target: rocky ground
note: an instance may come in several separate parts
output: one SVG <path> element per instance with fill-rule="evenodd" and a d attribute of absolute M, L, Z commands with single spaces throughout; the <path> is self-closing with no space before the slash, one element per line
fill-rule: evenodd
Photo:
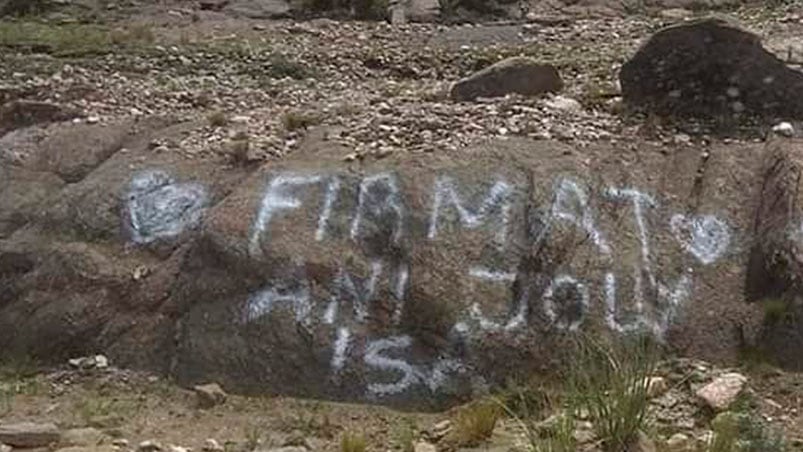
<path fill-rule="evenodd" d="M 382 22 L 264 20 L 237 18 L 176 2 L 163 2 L 98 13 L 68 7 L 44 17 L 0 20 L 0 104 L 16 100 L 51 102 L 75 122 L 106 125 L 127 124 L 130 119 L 159 116 L 182 126 L 171 138 L 152 141 L 151 151 L 234 166 L 264 165 L 292 154 L 309 139 L 345 145 L 344 160 L 381 159 L 395 153 L 437 153 L 479 144 L 489 139 L 520 136 L 563 141 L 580 149 L 592 142 L 675 144 L 765 140 L 773 124 L 745 124 L 724 133 L 717 123 L 674 124 L 623 112 L 617 76 L 619 68 L 652 33 L 667 25 L 704 13 L 679 10 L 625 17 L 584 18 L 560 13 L 528 16 L 526 20 L 466 25 L 410 24 L 395 26 Z M 0 442 L 31 448 L 87 447 L 94 451 L 131 450 L 145 452 L 285 450 L 339 450 L 344 434 L 365 434 L 370 450 L 400 450 L 417 443 L 417 451 L 457 449 L 453 438 L 461 409 L 441 414 L 400 413 L 377 407 L 344 405 L 272 397 L 248 398 L 230 395 L 201 409 L 197 394 L 154 376 L 105 367 L 85 369 L 66 368 L 32 376 L 18 368 L 7 371 L 0 385 Z M 654 429 L 649 434 L 660 450 L 691 450 L 707 441 L 716 412 L 734 407 L 710 408 L 697 391 L 727 372 L 701 362 L 671 361 L 654 376 L 662 378 L 650 403 Z M 472 103 L 457 103 L 448 99 L 449 86 L 455 81 L 504 57 L 527 55 L 557 67 L 565 86 L 561 93 L 532 98 L 514 96 Z M 803 448 L 803 376 L 763 367 L 746 373 L 749 405 L 745 410 L 785 434 L 791 447 Z M 767 47 L 792 66 L 803 64 L 803 9 L 793 4 L 737 8 L 726 14 L 762 37 Z M 520 446 L 524 438 L 521 424 L 505 416 L 479 450 L 506 450 Z M 27 162 L 25 151 L 6 152 L 6 144 L 47 138 L 46 129 L 19 129 L 0 137 L 0 162 Z M 13 425 L 20 422 L 53 423 L 34 428 L 32 443 L 17 443 Z M 588 424 L 581 424 L 577 433 L 593 449 Z M 794 123 L 792 134 L 802 129 Z"/>
<path fill-rule="evenodd" d="M 169 6 L 157 11 L 149 7 L 121 22 L 100 25 L 72 23 L 60 27 L 23 21 L 3 21 L 1 39 L 0 92 L 5 100 L 19 97 L 57 102 L 82 112 L 78 121 L 105 123 L 132 116 L 169 115 L 180 121 L 198 122 L 175 143 L 154 143 L 157 152 L 175 152 L 198 159 L 244 159 L 250 162 L 264 162 L 286 156 L 299 146 L 307 131 L 326 129 L 323 139 L 339 142 L 354 150 L 343 158 L 381 158 L 395 152 L 435 152 L 460 148 L 494 137 L 519 136 L 566 141 L 581 146 L 595 140 L 626 141 L 647 133 L 653 140 L 707 140 L 711 129 L 694 125 L 680 131 L 620 115 L 617 69 L 652 32 L 679 19 L 662 17 L 580 19 L 567 16 L 534 16 L 526 23 L 450 26 L 417 23 L 392 28 L 388 23 L 337 22 L 323 18 L 306 22 L 233 19 L 218 14 Z M 447 99 L 449 84 L 505 56 L 528 55 L 557 67 L 567 87 L 559 96 L 536 98 L 509 97 L 484 103 L 454 103 Z M 755 8 L 734 11 L 731 16 L 766 38 L 768 46 L 786 59 L 803 59 L 800 12 L 792 7 L 775 9 Z M 746 130 L 747 138 L 762 138 L 767 129 Z M 60 14 L 54 21 L 66 21 Z"/>
<path fill-rule="evenodd" d="M 215 384 L 187 390 L 154 375 L 117 369 L 102 357 L 102 366 L 92 358 L 43 373 L 34 373 L 26 366 L 3 367 L 0 397 L 0 441 L 10 444 L 15 450 L 80 452 L 147 451 L 184 452 L 189 450 L 287 452 L 342 450 L 343 437 L 364 437 L 369 451 L 489 450 L 494 451 L 527 451 L 527 435 L 546 436 L 555 428 L 555 413 L 537 402 L 538 397 L 554 396 L 555 382 L 509 388 L 493 397 L 504 402 L 511 413 L 499 416 L 489 437 L 474 438 L 466 420 L 476 405 L 468 405 L 437 414 L 399 412 L 375 406 L 340 404 L 269 396 L 251 398 L 227 394 Z M 650 379 L 649 431 L 638 450 L 686 451 L 734 449 L 709 449 L 714 426 L 731 416 L 745 416 L 756 429 L 747 450 L 764 451 L 803 450 L 803 380 L 798 376 L 763 366 L 749 371 L 717 368 L 701 361 L 673 360 L 662 363 Z M 579 450 L 598 450 L 591 423 L 581 417 L 574 428 Z M 524 400 L 530 400 L 528 421 L 518 417 L 522 413 Z M 774 437 L 784 434 L 786 449 L 777 447 Z"/>

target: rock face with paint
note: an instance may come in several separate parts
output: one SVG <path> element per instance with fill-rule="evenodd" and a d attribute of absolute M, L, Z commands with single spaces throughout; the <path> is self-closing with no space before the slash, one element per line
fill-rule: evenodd
<path fill-rule="evenodd" d="M 586 149 L 587 161 L 580 163 L 559 143 L 508 141 L 460 153 L 388 159 L 354 168 L 339 160 L 340 150 L 318 149 L 253 174 L 227 192 L 209 170 L 196 177 L 178 162 L 141 166 L 130 172 L 114 171 L 119 230 L 90 245 L 98 269 L 106 260 L 124 255 L 96 278 L 80 279 L 104 303 L 91 325 L 101 331 L 88 342 L 107 351 L 118 361 L 167 371 L 187 383 L 214 379 L 233 389 L 420 406 L 454 402 L 518 374 L 545 369 L 564 356 L 562 340 L 580 331 L 606 335 L 649 334 L 681 353 L 722 359 L 735 355 L 737 338 L 755 333 L 755 309 L 740 300 L 745 273 L 743 256 L 754 202 L 749 192 L 732 181 L 754 179 L 756 166 L 745 154 L 723 149 L 710 151 L 711 158 L 700 162 L 698 150 L 686 147 L 669 157 L 658 149 L 644 148 L 639 170 L 608 156 L 609 147 Z M 37 325 L 24 316 L 26 285 L 10 292 L 2 320 Z M 45 278 L 52 269 L 30 257 L 30 279 Z M 0 335 L 1 344 L 20 346 L 27 339 Z M 63 305 L 90 307 L 84 299 Z M 36 257 L 37 250 L 16 251 Z"/>

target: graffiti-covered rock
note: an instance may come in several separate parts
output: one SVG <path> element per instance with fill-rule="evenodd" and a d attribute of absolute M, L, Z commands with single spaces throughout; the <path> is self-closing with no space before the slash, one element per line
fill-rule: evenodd
<path fill-rule="evenodd" d="M 480 97 L 487 98 L 504 96 L 508 94 L 517 94 L 533 96 L 550 92 L 556 92 L 562 89 L 563 83 L 555 67 L 551 65 L 540 63 L 533 59 L 524 57 L 513 57 L 501 61 L 490 66 L 455 83 L 451 90 L 451 98 L 457 101 L 472 101 Z"/>
<path fill-rule="evenodd" d="M 745 261 L 759 199 L 739 181 L 754 180 L 762 165 L 753 156 L 763 151 L 763 145 L 712 146 L 703 162 L 693 145 L 666 149 L 641 143 L 639 171 L 634 172 L 615 146 L 598 144 L 583 149 L 581 161 L 567 144 L 520 139 L 500 140 L 454 153 L 394 154 L 382 159 L 346 162 L 345 151 L 324 142 L 262 169 L 231 167 L 150 152 L 149 140 L 135 139 L 130 149 L 114 152 L 78 182 L 53 186 L 51 195 L 34 197 L 35 215 L 19 215 L 0 244 L 0 346 L 59 361 L 102 351 L 115 365 L 143 367 L 170 374 L 189 386 L 214 381 L 232 392 L 277 393 L 432 408 L 463 400 L 517 375 L 545 371 L 572 357 L 562 352 L 571 336 L 583 332 L 615 337 L 646 333 L 682 354 L 725 361 L 736 356 L 742 335 L 762 323 L 760 308 L 744 301 Z"/>
<path fill-rule="evenodd" d="M 803 87 L 803 74 L 786 66 L 784 62 L 763 48 L 758 36 L 718 19 L 707 19 L 664 29 L 653 35 L 621 69 L 620 79 L 624 101 L 629 105 L 662 114 L 718 117 L 744 114 L 773 117 L 803 117 L 803 102 L 797 94 Z"/>

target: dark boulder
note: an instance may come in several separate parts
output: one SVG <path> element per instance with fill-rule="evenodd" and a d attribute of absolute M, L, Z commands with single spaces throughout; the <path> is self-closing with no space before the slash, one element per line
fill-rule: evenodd
<path fill-rule="evenodd" d="M 620 78 L 624 102 L 630 106 L 664 115 L 707 117 L 720 117 L 733 114 L 743 114 L 767 117 L 803 117 L 803 99 L 799 94 L 803 89 L 803 74 L 788 67 L 785 63 L 763 48 L 759 37 L 718 19 L 706 19 L 700 21 L 667 28 L 657 33 L 622 67 Z"/>

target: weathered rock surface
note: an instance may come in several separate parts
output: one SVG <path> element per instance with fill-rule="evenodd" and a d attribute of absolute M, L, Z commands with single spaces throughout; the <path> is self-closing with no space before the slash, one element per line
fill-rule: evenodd
<path fill-rule="evenodd" d="M 699 389 L 695 394 L 709 407 L 718 412 L 726 410 L 733 404 L 744 389 L 747 382 L 747 377 L 738 373 L 728 373 L 717 377 L 712 381 Z"/>
<path fill-rule="evenodd" d="M 80 113 L 73 109 L 56 104 L 47 102 L 21 100 L 17 100 L 6 103 L 0 107 L 0 136 L 12 130 L 42 123 L 65 121 L 77 117 Z"/>
<path fill-rule="evenodd" d="M 550 92 L 556 92 L 562 89 L 563 83 L 556 69 L 550 65 L 540 63 L 533 59 L 524 57 L 513 57 L 501 61 L 455 83 L 451 90 L 451 98 L 457 101 L 471 101 L 481 97 L 487 98 L 498 97 L 510 94 L 517 94 L 533 96 Z"/>
<path fill-rule="evenodd" d="M 796 94 L 803 90 L 803 73 L 789 68 L 775 56 L 763 48 L 759 37 L 718 19 L 706 19 L 667 28 L 652 36 L 622 68 L 620 79 L 624 101 L 631 106 L 670 115 L 716 117 L 744 114 L 773 117 L 803 117 L 803 100 Z"/>
<path fill-rule="evenodd" d="M 0 443 L 6 444 L 16 448 L 29 448 L 44 447 L 58 442 L 60 438 L 60 433 L 58 429 L 54 424 L 48 423 L 41 424 L 25 422 L 26 423 L 4 424 L 0 424 Z"/>

